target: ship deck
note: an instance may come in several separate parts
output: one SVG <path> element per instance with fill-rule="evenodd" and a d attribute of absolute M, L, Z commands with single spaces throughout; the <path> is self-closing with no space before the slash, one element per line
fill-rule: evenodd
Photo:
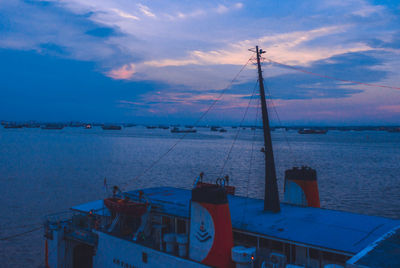
<path fill-rule="evenodd" d="M 360 252 L 347 262 L 355 267 L 400 267 L 400 228 L 396 228 L 398 229 L 393 230 L 377 241 L 373 243 Z"/>
<path fill-rule="evenodd" d="M 263 211 L 264 200 L 229 195 L 229 200 L 232 224 L 234 230 L 242 231 L 264 237 L 316 248 L 336 251 L 344 254 L 353 255 L 359 252 L 380 238 L 400 224 L 400 220 L 386 218 L 318 208 L 302 207 L 281 203 L 281 213 L 275 213 Z M 189 218 L 189 205 L 192 191 L 183 189 L 166 187 L 142 189 L 146 195 L 157 208 L 158 212 L 168 215 L 185 218 Z M 103 200 L 99 200 L 73 207 L 72 210 L 81 212 L 100 211 L 104 208 Z M 129 191 L 132 196 L 138 195 L 138 191 Z"/>

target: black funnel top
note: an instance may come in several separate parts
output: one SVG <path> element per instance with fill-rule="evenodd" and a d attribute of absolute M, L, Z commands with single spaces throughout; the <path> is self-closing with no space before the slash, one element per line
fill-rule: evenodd
<path fill-rule="evenodd" d="M 316 170 L 306 166 L 302 166 L 301 168 L 295 167 L 294 167 L 291 169 L 285 171 L 285 178 L 289 180 L 299 180 L 312 181 L 316 181 L 317 179 L 317 177 Z"/>
<path fill-rule="evenodd" d="M 192 190 L 192 201 L 204 203 L 217 204 L 224 204 L 228 203 L 227 194 L 225 188 L 220 186 L 214 185 L 210 186 L 207 186 L 197 187 Z"/>

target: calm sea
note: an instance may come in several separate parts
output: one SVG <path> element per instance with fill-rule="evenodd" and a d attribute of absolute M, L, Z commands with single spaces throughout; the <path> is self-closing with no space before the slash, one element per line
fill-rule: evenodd
<path fill-rule="evenodd" d="M 143 187 L 170 186 L 190 188 L 194 180 L 202 170 L 206 179 L 213 182 L 218 176 L 228 174 L 239 195 L 263 198 L 263 171 L 262 134 L 261 130 L 242 129 L 228 158 L 237 129 L 227 128 L 227 133 L 212 132 L 208 129 L 199 129 L 198 133 L 189 135 L 152 169 L 141 177 L 136 177 L 170 148 L 181 134 L 174 134 L 162 129 L 148 129 L 139 126 L 118 131 L 105 131 L 96 127 L 92 129 L 68 128 L 61 130 L 19 129 L 0 129 L 0 238 L 23 232 L 39 226 L 44 220 L 46 214 L 63 211 L 74 205 L 105 197 L 104 178 L 109 186 L 127 184 L 124 190 Z M 273 132 L 273 140 L 279 188 L 282 192 L 284 170 L 294 166 L 309 165 L 317 170 L 322 208 L 327 208 L 400 219 L 400 133 L 375 132 L 371 131 L 355 132 L 330 131 L 325 135 L 301 135 L 294 131 L 277 130 Z M 44 246 L 43 231 L 39 230 L 10 240 L 0 241 L 0 267 L 40 267 L 44 265 Z"/>

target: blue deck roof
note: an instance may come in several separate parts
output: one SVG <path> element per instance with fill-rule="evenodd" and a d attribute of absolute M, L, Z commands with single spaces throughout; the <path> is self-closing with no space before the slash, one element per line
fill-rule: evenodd
<path fill-rule="evenodd" d="M 350 254 L 352 255 L 357 253 L 395 227 L 400 225 L 400 220 L 395 220 L 386 218 L 318 208 L 302 207 L 281 203 L 281 213 L 275 213 L 263 211 L 263 200 L 236 196 L 229 196 L 229 200 L 232 224 L 234 229 L 240 230 L 282 240 L 289 241 L 319 248 L 323 248 Z M 183 189 L 166 187 L 142 189 L 152 202 L 160 205 L 160 211 L 166 214 L 175 216 L 189 218 L 189 204 L 191 197 L 191 191 Z M 137 194 L 137 191 L 131 191 L 130 194 Z M 78 205 L 72 209 L 80 210 Z"/>
<path fill-rule="evenodd" d="M 383 237 L 360 252 L 348 261 L 348 265 L 349 264 L 355 265 L 355 267 L 400 267 L 400 228 L 397 228 L 388 233 Z"/>

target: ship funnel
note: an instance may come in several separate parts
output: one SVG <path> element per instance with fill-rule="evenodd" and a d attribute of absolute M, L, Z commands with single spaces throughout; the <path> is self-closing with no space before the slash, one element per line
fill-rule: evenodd
<path fill-rule="evenodd" d="M 231 254 L 231 249 L 233 246 L 233 239 L 231 219 L 228 200 L 226 191 L 224 187 L 216 185 L 205 186 L 197 187 L 192 190 L 192 194 L 190 215 L 189 258 L 194 260 L 213 267 L 217 267 L 221 268 L 232 267 Z"/>
<path fill-rule="evenodd" d="M 285 185 L 284 196 L 285 202 L 297 205 L 313 207 L 320 207 L 319 193 L 318 189 L 317 178 L 316 170 L 306 166 L 302 166 L 301 168 L 295 167 L 291 169 L 285 171 Z"/>

